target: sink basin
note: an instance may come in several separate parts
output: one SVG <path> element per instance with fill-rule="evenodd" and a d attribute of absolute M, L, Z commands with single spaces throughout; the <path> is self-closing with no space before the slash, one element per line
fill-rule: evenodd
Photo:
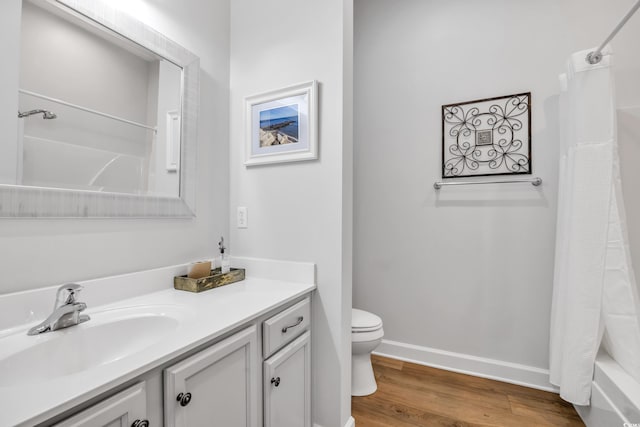
<path fill-rule="evenodd" d="M 79 373 L 96 367 L 114 362 L 145 349 L 159 342 L 173 331 L 177 330 L 189 314 L 185 308 L 178 306 L 161 306 L 141 306 L 89 312 L 92 320 L 69 328 L 28 337 L 24 331 L 0 339 L 0 388 L 20 384 L 42 382 Z"/>

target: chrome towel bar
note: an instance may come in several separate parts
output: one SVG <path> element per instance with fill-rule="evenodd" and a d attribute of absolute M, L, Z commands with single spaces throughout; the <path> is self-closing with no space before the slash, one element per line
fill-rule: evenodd
<path fill-rule="evenodd" d="M 438 181 L 434 182 L 433 187 L 437 190 L 444 186 L 466 185 L 487 184 L 519 183 L 530 183 L 534 186 L 540 186 L 542 183 L 542 179 L 539 177 L 532 177 L 534 178 L 516 179 L 502 180 L 480 181 Z"/>

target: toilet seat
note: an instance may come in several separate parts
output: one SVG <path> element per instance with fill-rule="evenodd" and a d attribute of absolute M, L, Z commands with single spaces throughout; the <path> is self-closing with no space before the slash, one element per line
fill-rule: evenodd
<path fill-rule="evenodd" d="M 376 331 L 382 328 L 382 321 L 380 317 L 372 313 L 362 310 L 352 308 L 352 333 L 356 333 L 371 332 Z"/>
<path fill-rule="evenodd" d="M 370 342 L 382 339 L 384 335 L 384 331 L 382 327 L 381 328 L 371 331 L 362 332 L 352 331 L 351 338 L 352 343 L 359 343 Z"/>

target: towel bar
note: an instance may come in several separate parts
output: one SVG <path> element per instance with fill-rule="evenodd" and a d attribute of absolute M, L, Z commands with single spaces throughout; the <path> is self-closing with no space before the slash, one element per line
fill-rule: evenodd
<path fill-rule="evenodd" d="M 433 187 L 437 190 L 444 186 L 463 185 L 490 184 L 517 183 L 530 183 L 534 186 L 540 186 L 542 183 L 542 179 L 539 177 L 533 177 L 535 178 L 502 180 L 482 181 L 438 181 L 434 182 Z"/>

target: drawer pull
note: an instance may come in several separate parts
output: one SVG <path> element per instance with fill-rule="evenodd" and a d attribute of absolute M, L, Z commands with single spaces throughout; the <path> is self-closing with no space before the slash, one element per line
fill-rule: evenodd
<path fill-rule="evenodd" d="M 280 377 L 276 377 L 278 378 L 272 378 L 271 380 L 271 384 L 272 384 L 276 387 L 278 387 L 280 383 Z"/>
<path fill-rule="evenodd" d="M 135 420 L 131 426 L 132 427 L 148 427 L 149 425 L 149 424 L 148 420 L 141 420 L 137 419 L 139 420 Z"/>
<path fill-rule="evenodd" d="M 303 316 L 299 316 L 296 323 L 292 325 L 288 326 L 282 328 L 282 333 L 286 333 L 288 330 L 289 329 L 297 326 L 303 322 L 304 318 Z"/>
<path fill-rule="evenodd" d="M 192 397 L 191 393 L 185 393 L 187 394 L 180 393 L 177 397 L 177 399 L 176 399 L 180 404 L 183 407 L 187 406 L 190 402 Z"/>

